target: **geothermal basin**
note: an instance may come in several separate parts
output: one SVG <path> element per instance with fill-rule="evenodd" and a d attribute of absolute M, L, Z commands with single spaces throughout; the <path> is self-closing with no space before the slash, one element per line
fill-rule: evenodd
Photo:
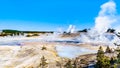
<path fill-rule="evenodd" d="M 98 52 L 96 51 L 98 50 L 94 50 L 87 48 L 79 46 L 76 46 L 76 44 L 79 44 L 80 45 L 78 41 L 68 41 L 70 40 L 66 41 L 68 40 L 63 41 L 65 40 L 61 41 L 52 40 L 52 43 L 51 41 L 47 41 L 42 39 L 38 37 L 39 38 L 33 38 L 35 37 L 31 38 L 23 37 L 18 38 L 16 37 L 11 39 L 7 38 L 0 38 L 4 40 L 0 40 L 0 46 L 14 46 L 12 47 L 16 46 L 20 46 L 18 47 L 23 46 L 34 46 L 35 44 L 38 45 L 43 46 L 41 45 L 45 45 L 47 46 L 45 47 L 49 46 L 48 47 L 51 45 L 55 45 L 52 47 L 55 47 L 56 53 L 57 51 L 58 56 L 68 58 L 74 58 L 80 55 L 89 54 Z M 48 44 L 47 45 L 44 43 L 50 43 Z"/>

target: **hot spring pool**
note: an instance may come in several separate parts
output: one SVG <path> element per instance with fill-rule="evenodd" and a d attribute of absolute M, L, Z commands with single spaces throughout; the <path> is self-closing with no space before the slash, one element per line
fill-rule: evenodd
<path fill-rule="evenodd" d="M 61 57 L 70 58 L 74 58 L 80 55 L 89 54 L 98 52 L 96 50 L 92 50 L 84 48 L 83 48 L 76 46 L 72 46 L 68 45 L 70 46 L 64 45 L 57 45 L 56 48 L 56 50 L 59 56 Z"/>
<path fill-rule="evenodd" d="M 0 47 L 1 45 L 8 46 L 18 46 L 22 45 L 23 42 L 39 42 L 41 40 L 37 39 L 29 39 L 27 40 L 0 40 Z"/>

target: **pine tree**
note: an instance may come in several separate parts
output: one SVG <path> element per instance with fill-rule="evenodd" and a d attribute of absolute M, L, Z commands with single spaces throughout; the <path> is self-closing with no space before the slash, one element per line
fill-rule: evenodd
<path fill-rule="evenodd" d="M 42 68 L 46 68 L 48 63 L 47 62 L 46 63 L 47 59 L 45 59 L 44 55 L 41 59 L 40 67 Z"/>
<path fill-rule="evenodd" d="M 68 61 L 65 65 L 64 67 L 67 68 L 73 68 L 71 61 L 72 60 L 68 60 Z"/>
<path fill-rule="evenodd" d="M 107 56 L 103 57 L 103 61 L 102 66 L 103 64 L 102 68 L 110 68 L 110 61 L 109 57 L 105 57 Z"/>
<path fill-rule="evenodd" d="M 120 63 L 120 51 L 117 56 L 117 62 Z"/>
<path fill-rule="evenodd" d="M 102 68 L 103 64 L 103 61 L 104 53 L 101 46 L 100 47 L 97 54 L 97 59 L 96 68 Z"/>
<path fill-rule="evenodd" d="M 57 61 L 56 62 L 56 66 L 60 68 L 62 68 L 62 63 Z"/>
<path fill-rule="evenodd" d="M 107 53 L 111 53 L 112 52 L 110 48 L 109 47 L 108 45 L 105 52 Z"/>
<path fill-rule="evenodd" d="M 79 64 L 78 59 L 77 57 L 74 61 L 73 65 L 75 66 L 72 68 L 78 68 L 78 62 Z"/>
<path fill-rule="evenodd" d="M 104 52 L 101 46 L 100 47 L 97 54 L 97 59 L 96 68 L 110 68 L 110 62 L 109 58 L 104 55 Z"/>
<path fill-rule="evenodd" d="M 97 58 L 101 58 L 104 57 L 104 52 L 102 46 L 100 46 L 97 54 Z"/>
<path fill-rule="evenodd" d="M 112 64 L 112 65 L 116 62 L 116 58 L 114 57 L 113 56 L 110 60 L 110 64 Z"/>
<path fill-rule="evenodd" d="M 47 50 L 47 49 L 44 45 L 41 50 Z"/>
<path fill-rule="evenodd" d="M 113 56 L 110 60 L 111 68 L 117 68 L 115 62 L 116 64 L 116 58 L 114 57 Z"/>

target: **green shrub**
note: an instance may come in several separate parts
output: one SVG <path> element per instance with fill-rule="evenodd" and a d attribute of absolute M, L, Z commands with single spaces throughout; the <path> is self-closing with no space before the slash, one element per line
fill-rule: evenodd
<path fill-rule="evenodd" d="M 48 65 L 47 60 L 48 59 L 45 59 L 44 55 L 41 59 L 40 67 L 43 68 L 47 68 L 47 63 Z"/>
<path fill-rule="evenodd" d="M 47 50 L 47 49 L 44 45 L 41 50 Z"/>

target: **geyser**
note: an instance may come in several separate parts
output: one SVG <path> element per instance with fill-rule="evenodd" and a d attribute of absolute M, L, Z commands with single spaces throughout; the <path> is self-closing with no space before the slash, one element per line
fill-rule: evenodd
<path fill-rule="evenodd" d="M 105 33 L 108 29 L 109 28 L 110 28 L 112 24 L 116 22 L 115 14 L 116 12 L 116 6 L 115 2 L 114 2 L 111 0 L 110 1 L 102 5 L 101 4 L 101 9 L 98 15 L 98 17 L 96 17 L 95 21 L 95 25 L 94 29 L 100 34 L 101 34 Z"/>
<path fill-rule="evenodd" d="M 116 15 L 116 5 L 114 1 L 111 0 L 107 2 L 102 5 L 101 5 L 100 9 L 101 8 L 100 12 L 99 12 L 97 17 L 95 19 L 95 26 L 90 30 L 89 30 L 87 34 L 85 34 L 81 35 L 81 36 L 80 40 L 85 43 L 87 42 L 88 43 L 103 43 L 111 45 L 113 45 L 113 43 L 115 43 L 119 44 L 120 40 L 113 32 L 113 34 L 107 33 L 106 32 L 115 22 L 116 24 L 117 19 L 115 13 Z"/>

